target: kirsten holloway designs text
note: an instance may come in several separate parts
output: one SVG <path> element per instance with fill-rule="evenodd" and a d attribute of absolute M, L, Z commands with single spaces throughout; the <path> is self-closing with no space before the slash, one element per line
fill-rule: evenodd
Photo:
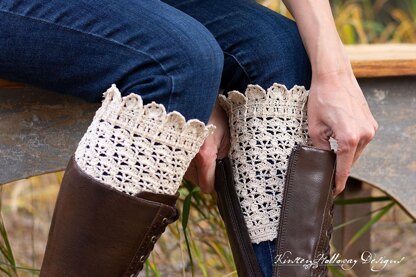
<path fill-rule="evenodd" d="M 285 253 L 277 255 L 274 263 L 287 266 L 293 266 L 300 265 L 307 269 L 311 267 L 316 268 L 320 265 L 327 265 L 338 266 L 345 270 L 350 270 L 359 262 L 363 264 L 371 264 L 370 271 L 377 272 L 383 270 L 389 264 L 398 264 L 402 263 L 405 259 L 405 257 L 401 257 L 400 259 L 390 259 L 382 256 L 378 257 L 376 254 L 369 251 L 364 251 L 361 255 L 360 260 L 355 259 L 341 258 L 339 253 L 335 253 L 328 258 L 324 254 L 320 254 L 313 260 L 307 259 L 300 257 L 291 257 L 292 254 L 291 251 L 286 251 Z"/>

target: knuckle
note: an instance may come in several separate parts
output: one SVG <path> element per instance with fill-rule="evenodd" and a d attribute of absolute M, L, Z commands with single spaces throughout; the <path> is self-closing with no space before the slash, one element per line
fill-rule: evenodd
<path fill-rule="evenodd" d="M 371 141 L 374 138 L 375 134 L 375 130 L 372 128 L 368 128 L 364 133 L 362 136 L 363 139 L 367 141 Z"/>
<path fill-rule="evenodd" d="M 354 146 L 358 144 L 359 140 L 359 136 L 354 132 L 348 132 L 344 135 L 343 139 L 344 143 L 345 143 L 350 146 Z"/>
<path fill-rule="evenodd" d="M 338 177 L 344 179 L 348 178 L 350 174 L 350 170 L 346 169 L 344 169 L 337 172 Z"/>
<path fill-rule="evenodd" d="M 205 161 L 211 161 L 209 160 L 215 159 L 216 155 L 216 151 L 212 151 L 214 150 L 212 148 L 204 147 L 206 148 L 201 148 L 197 154 L 200 160 Z"/>

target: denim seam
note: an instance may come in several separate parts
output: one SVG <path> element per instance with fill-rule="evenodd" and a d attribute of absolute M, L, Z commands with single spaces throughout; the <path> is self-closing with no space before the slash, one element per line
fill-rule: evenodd
<path fill-rule="evenodd" d="M 236 61 L 239 66 L 243 71 L 247 78 L 249 82 L 250 85 L 252 82 L 250 77 L 247 71 L 242 64 L 237 58 L 236 56 L 228 52 L 224 51 L 223 52 L 223 53 L 230 56 Z"/>
<path fill-rule="evenodd" d="M 130 50 L 144 55 L 150 58 L 159 65 L 165 74 L 169 77 L 171 84 L 171 95 L 173 88 L 174 84 L 173 83 L 173 79 L 168 73 L 161 63 L 156 59 L 152 56 L 140 50 L 117 41 L 112 39 L 106 38 L 97 34 L 86 32 L 82 30 L 63 25 L 50 21 L 40 18 L 24 15 L 10 11 L 4 10 L 0 10 L 0 12 L 4 12 L 3 13 L 21 17 L 36 21 L 38 21 L 65 29 L 85 35 L 100 39 L 104 41 L 116 44 Z"/>

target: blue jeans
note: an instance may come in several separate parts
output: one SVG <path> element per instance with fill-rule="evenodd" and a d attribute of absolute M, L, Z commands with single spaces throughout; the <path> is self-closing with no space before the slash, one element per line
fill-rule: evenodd
<path fill-rule="evenodd" d="M 207 123 L 220 87 L 227 91 L 234 89 L 244 91 L 248 84 L 258 84 L 266 88 L 276 81 L 290 87 L 296 84 L 309 87 L 311 78 L 310 64 L 295 23 L 291 20 L 262 6 L 251 0 L 133 0 L 0 0 L 0 78 L 23 82 L 47 89 L 80 97 L 88 101 L 96 102 L 101 100 L 103 92 L 114 82 L 123 94 L 136 93 L 142 96 L 144 103 L 153 101 L 164 104 L 167 111 L 177 110 L 188 119 L 196 118 Z"/>
<path fill-rule="evenodd" d="M 277 238 L 272 241 L 265 241 L 261 242 L 258 244 L 252 244 L 254 252 L 256 256 L 258 263 L 263 274 L 263 276 L 267 277 L 272 276 L 273 271 L 273 267 L 276 256 L 277 251 L 276 246 L 276 242 Z"/>

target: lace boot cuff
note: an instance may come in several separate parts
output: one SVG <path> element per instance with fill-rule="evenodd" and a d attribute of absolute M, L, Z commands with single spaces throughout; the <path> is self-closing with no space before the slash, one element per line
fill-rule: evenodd
<path fill-rule="evenodd" d="M 196 154 L 207 136 L 213 132 L 216 126 L 210 125 L 206 126 L 203 122 L 196 119 L 186 120 L 180 113 L 175 111 L 167 113 L 163 105 L 154 102 L 144 105 L 140 96 L 136 94 L 131 94 L 122 98 L 120 92 L 114 84 L 104 94 L 104 99 L 102 105 L 97 111 L 91 124 L 81 140 L 75 153 L 75 159 L 80 168 L 95 179 L 126 193 L 133 195 L 141 191 L 148 191 L 156 193 L 175 194 L 182 180 L 184 174 L 191 160 Z"/>
<path fill-rule="evenodd" d="M 229 92 L 227 97 L 223 95 L 219 95 L 219 102 L 222 108 L 226 111 L 230 121 L 237 120 L 242 120 L 253 117 L 262 117 L 262 118 L 283 116 L 287 119 L 296 120 L 303 120 L 306 125 L 306 105 L 309 92 L 302 86 L 295 86 L 289 90 L 283 85 L 275 83 L 265 91 L 261 86 L 249 84 L 244 94 L 235 90 Z"/>
<path fill-rule="evenodd" d="M 266 90 L 257 85 L 249 85 L 244 94 L 237 91 L 230 91 L 227 97 L 220 95 L 219 102 L 226 112 L 229 118 L 231 141 L 230 156 L 232 163 L 235 187 L 252 243 L 258 243 L 263 241 L 272 240 L 277 237 L 278 226 L 287 162 L 292 149 L 297 144 L 308 144 L 307 116 L 306 107 L 308 92 L 304 87 L 296 86 L 289 90 L 283 85 L 276 83 Z"/>

